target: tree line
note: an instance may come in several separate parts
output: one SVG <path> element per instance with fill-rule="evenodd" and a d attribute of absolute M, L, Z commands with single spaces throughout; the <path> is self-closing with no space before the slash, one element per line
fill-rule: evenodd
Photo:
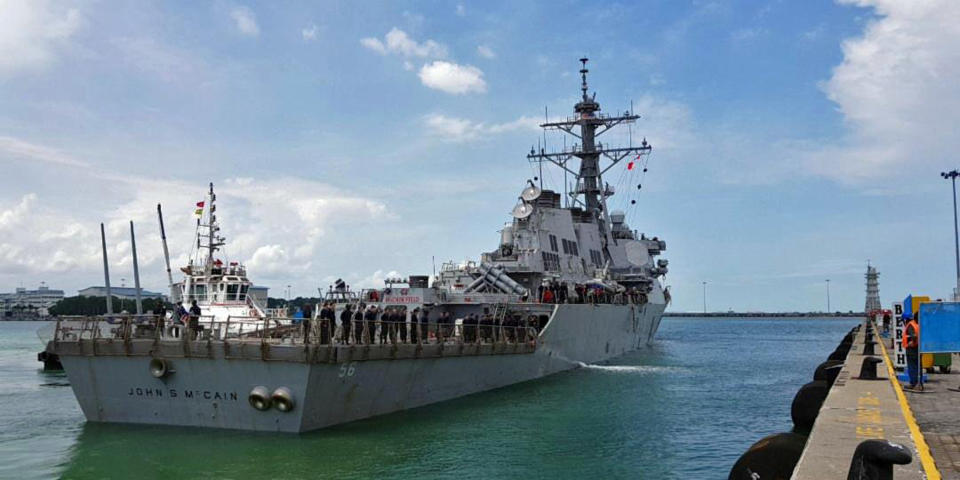
<path fill-rule="evenodd" d="M 85 316 L 90 315 L 102 315 L 107 313 L 106 302 L 106 297 L 100 296 L 79 296 L 65 297 L 48 309 L 51 315 L 66 316 L 81 315 Z M 125 311 L 135 313 L 136 309 L 136 301 L 132 299 L 122 298 L 112 296 L 113 312 L 118 313 Z M 152 311 L 162 299 L 154 298 L 142 298 L 142 304 L 144 313 L 148 313 Z M 166 307 L 170 308 L 169 303 Z"/>

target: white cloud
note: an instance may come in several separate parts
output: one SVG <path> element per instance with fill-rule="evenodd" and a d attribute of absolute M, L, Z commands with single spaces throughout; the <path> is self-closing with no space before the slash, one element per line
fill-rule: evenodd
<path fill-rule="evenodd" d="M 0 286 L 16 283 L 25 278 L 41 279 L 52 273 L 57 274 L 56 286 L 77 288 L 102 281 L 99 223 L 105 222 L 112 277 L 131 278 L 132 256 L 129 240 L 129 220 L 136 221 L 139 260 L 145 288 L 156 289 L 166 285 L 158 239 L 156 204 L 162 202 L 173 268 L 186 264 L 193 246 L 193 203 L 202 199 L 206 188 L 199 182 L 97 173 L 92 176 L 71 175 L 71 191 L 77 195 L 94 190 L 98 192 L 91 208 L 80 208 L 69 202 L 52 201 L 50 196 L 31 194 L 6 202 L 0 196 Z M 218 214 L 228 246 L 221 258 L 246 262 L 256 283 L 276 286 L 290 282 L 312 291 L 318 278 L 317 269 L 329 274 L 345 267 L 330 264 L 341 261 L 334 252 L 380 245 L 386 234 L 396 231 L 396 217 L 383 202 L 354 194 L 320 182 L 290 177 L 263 179 L 238 178 L 217 182 Z M 340 233 L 359 231 L 369 235 L 368 239 Z"/>
<path fill-rule="evenodd" d="M 425 86 L 452 94 L 481 93 L 486 92 L 486 83 L 483 78 L 483 71 L 471 65 L 461 65 L 444 61 L 435 61 L 423 66 L 418 75 Z"/>
<path fill-rule="evenodd" d="M 240 6 L 233 9 L 230 13 L 231 18 L 234 20 L 236 27 L 241 34 L 249 36 L 259 36 L 260 30 L 256 20 L 256 17 L 252 10 L 244 6 Z"/>
<path fill-rule="evenodd" d="M 360 44 L 382 55 L 393 54 L 397 54 L 407 58 L 415 57 L 426 58 L 444 58 L 447 54 L 447 50 L 445 46 L 432 40 L 427 40 L 421 43 L 411 39 L 407 33 L 395 27 L 387 33 L 382 41 L 380 39 L 370 37 L 361 39 Z"/>
<path fill-rule="evenodd" d="M 302 39 L 305 41 L 311 41 L 316 40 L 318 32 L 318 27 L 314 24 L 309 27 L 303 28 L 301 31 Z"/>
<path fill-rule="evenodd" d="M 843 42 L 843 62 L 834 69 L 831 78 L 821 86 L 828 98 L 838 105 L 849 131 L 842 140 L 809 153 L 808 166 L 815 173 L 845 182 L 858 183 L 923 169 L 940 171 L 945 160 L 953 157 L 960 148 L 960 138 L 955 132 L 960 104 L 960 49 L 960 2 L 945 0 L 922 2 L 900 2 L 892 0 L 844 0 L 844 3 L 873 8 L 880 18 L 867 24 L 862 36 Z"/>
<path fill-rule="evenodd" d="M 0 74 L 29 70 L 42 69 L 54 61 L 58 51 L 62 49 L 82 25 L 82 16 L 76 8 L 66 8 L 64 5 L 43 0 L 0 0 L 0 67 Z"/>
<path fill-rule="evenodd" d="M 387 55 L 387 49 L 383 42 L 376 38 L 369 37 L 367 38 L 362 38 L 360 41 L 361 45 L 382 55 Z"/>
<path fill-rule="evenodd" d="M 30 143 L 13 137 L 5 136 L 0 136 L 0 158 L 7 157 L 20 158 L 18 159 L 78 167 L 87 167 L 87 163 L 76 159 L 56 149 L 41 145 Z"/>
<path fill-rule="evenodd" d="M 460 142 L 465 142 L 477 140 L 487 136 L 519 130 L 537 131 L 541 120 L 531 117 L 524 116 L 512 121 L 498 124 L 488 124 L 455 117 L 450 117 L 440 114 L 431 114 L 426 116 L 424 120 L 430 134 L 439 137 L 445 141 Z"/>
<path fill-rule="evenodd" d="M 483 45 L 477 46 L 477 52 L 480 56 L 489 59 L 497 58 L 495 52 L 490 48 Z"/>
<path fill-rule="evenodd" d="M 41 206 L 36 194 L 31 193 L 23 196 L 15 205 L 7 207 L 0 202 L 0 271 L 2 275 L 15 278 L 25 274 L 46 274 L 64 272 L 80 266 L 95 268 L 97 257 L 93 254 L 97 251 L 93 228 L 83 228 L 68 211 L 57 212 L 46 206 Z M 67 236 L 50 234 L 50 228 L 54 224 L 58 233 L 71 233 Z"/>
<path fill-rule="evenodd" d="M 456 5 L 455 13 L 457 16 L 464 17 L 466 16 L 466 9 L 464 4 L 461 3 Z"/>
<path fill-rule="evenodd" d="M 12 208 L 6 210 L 0 211 L 0 230 L 14 226 L 24 220 L 35 202 L 37 197 L 33 192 L 22 197 L 20 202 Z"/>

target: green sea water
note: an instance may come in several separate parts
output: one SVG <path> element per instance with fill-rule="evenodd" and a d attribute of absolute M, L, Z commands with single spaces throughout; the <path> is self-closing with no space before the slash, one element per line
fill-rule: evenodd
<path fill-rule="evenodd" d="M 353 479 L 380 478 L 417 479 L 433 478 L 468 479 L 513 478 L 581 479 L 586 478 L 725 479 L 733 462 L 758 438 L 791 429 L 790 404 L 794 395 L 858 319 L 715 319 L 665 318 L 653 346 L 600 365 L 589 366 L 538 380 L 403 412 L 351 423 L 303 435 L 285 435 L 199 429 L 86 423 L 64 375 L 43 373 L 35 355 L 43 347 L 35 333 L 44 323 L 0 321 L 0 479 L 66 478 L 87 479 L 214 478 L 241 479 L 308 478 Z"/>

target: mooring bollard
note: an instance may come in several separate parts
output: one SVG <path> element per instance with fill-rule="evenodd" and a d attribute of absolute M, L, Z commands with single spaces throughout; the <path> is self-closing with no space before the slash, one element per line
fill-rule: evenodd
<path fill-rule="evenodd" d="M 830 385 L 826 381 L 818 380 L 803 385 L 797 392 L 791 405 L 791 417 L 794 424 L 794 428 L 793 432 L 806 435 L 810 432 L 830 389 Z"/>
<path fill-rule="evenodd" d="M 878 343 L 874 341 L 865 342 L 865 343 L 862 355 L 875 355 L 875 351 L 874 347 Z"/>
<path fill-rule="evenodd" d="M 807 437 L 796 433 L 779 433 L 763 438 L 751 446 L 736 462 L 729 473 L 728 480 L 784 479 L 790 478 L 803 450 Z"/>
<path fill-rule="evenodd" d="M 893 465 L 905 465 L 912 462 L 912 455 L 908 449 L 902 445 L 884 440 L 871 439 L 861 442 L 855 450 L 848 475 L 847 480 L 893 480 Z"/>
<path fill-rule="evenodd" d="M 877 364 L 883 363 L 879 357 L 867 357 L 863 359 L 860 372 L 858 379 L 863 380 L 881 380 L 886 379 L 877 376 L 876 368 Z"/>
<path fill-rule="evenodd" d="M 872 332 L 868 331 L 869 332 L 865 333 L 865 342 L 870 342 L 876 340 L 874 339 L 874 335 Z"/>

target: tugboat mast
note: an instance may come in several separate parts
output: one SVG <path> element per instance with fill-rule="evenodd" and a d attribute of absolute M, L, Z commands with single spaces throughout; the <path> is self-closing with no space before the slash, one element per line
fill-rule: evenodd
<path fill-rule="evenodd" d="M 609 222 L 605 199 L 615 193 L 603 184 L 601 175 L 628 156 L 639 156 L 648 154 L 653 148 L 644 140 L 640 147 L 606 148 L 601 144 L 596 144 L 596 138 L 615 126 L 624 123 L 634 123 L 640 116 L 628 111 L 621 115 L 609 116 L 597 113 L 602 109 L 595 99 L 596 93 L 588 95 L 587 75 L 589 71 L 586 67 L 589 58 L 581 58 L 582 68 L 580 69 L 582 98 L 574 107 L 575 116 L 560 122 L 549 122 L 539 125 L 546 130 L 561 130 L 579 139 L 581 144 L 566 151 L 547 153 L 542 147 L 539 153 L 533 150 L 527 156 L 528 160 L 542 162 L 549 161 L 574 176 L 576 181 L 576 189 L 570 194 L 575 197 L 583 196 L 583 204 L 586 211 L 590 212 L 600 225 L 604 240 L 617 241 L 610 236 L 608 226 Z M 580 168 L 575 173 L 565 165 L 572 156 L 580 159 Z M 601 155 L 613 162 L 605 168 L 601 169 L 599 160 Z M 579 133 L 574 129 L 579 126 Z"/>
<path fill-rule="evenodd" d="M 216 211 L 215 204 L 216 196 L 213 189 L 212 181 L 209 185 L 209 193 L 204 207 L 206 219 L 206 224 L 201 223 L 200 226 L 206 228 L 206 235 L 198 234 L 197 242 L 198 248 L 207 250 L 204 269 L 206 275 L 210 275 L 215 262 L 214 253 L 225 244 L 224 239 L 217 234 L 220 229 L 217 223 L 215 212 Z M 202 244 L 201 237 L 206 236 L 206 245 Z"/>

